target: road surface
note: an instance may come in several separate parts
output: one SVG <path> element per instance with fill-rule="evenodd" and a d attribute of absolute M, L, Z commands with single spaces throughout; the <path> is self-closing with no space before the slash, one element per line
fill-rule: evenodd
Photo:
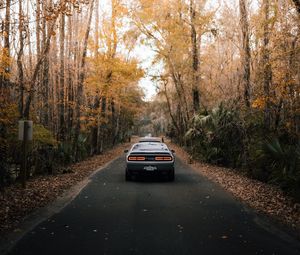
<path fill-rule="evenodd" d="M 229 255 L 264 254 L 300 254 L 299 244 L 274 231 L 273 227 L 263 227 L 264 221 L 252 211 L 248 209 L 217 185 L 196 173 L 187 165 L 177 159 L 176 166 L 176 182 L 168 182 L 157 179 L 147 179 L 130 182 L 125 182 L 124 173 L 124 156 L 122 156 L 92 177 L 92 181 L 84 188 L 80 194 L 61 211 L 39 225 L 23 237 L 10 252 L 10 254 L 44 254 L 69 254 L 73 255 L 78 254 L 132 254 L 153 255 L 168 254 L 172 255 L 215 254 Z"/>

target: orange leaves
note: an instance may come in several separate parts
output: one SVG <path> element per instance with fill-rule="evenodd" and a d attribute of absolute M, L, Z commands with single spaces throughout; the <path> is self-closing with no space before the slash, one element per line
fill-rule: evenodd
<path fill-rule="evenodd" d="M 253 109 L 254 108 L 263 109 L 265 108 L 266 100 L 264 97 L 260 97 L 256 99 L 255 99 L 252 104 Z"/>
<path fill-rule="evenodd" d="M 9 125 L 13 125 L 16 124 L 19 116 L 18 112 L 17 105 L 13 103 L 8 103 L 4 97 L 5 96 L 0 96 L 0 106 L 1 104 L 0 113 L 0 124 L 5 126 Z"/>
<path fill-rule="evenodd" d="M 262 96 L 257 98 L 252 102 L 252 107 L 255 108 L 260 109 L 264 109 L 267 103 L 267 102 L 272 104 L 276 104 L 277 103 L 275 98 L 271 97 Z"/>
<path fill-rule="evenodd" d="M 130 91 L 138 91 L 137 82 L 138 84 L 139 79 L 143 77 L 144 73 L 141 69 L 139 69 L 136 60 L 126 61 L 121 58 L 111 58 L 104 54 L 99 54 L 98 56 L 89 59 L 91 70 L 87 78 L 85 85 L 86 90 L 90 93 L 93 94 L 99 93 L 100 96 L 104 95 L 108 97 L 114 97 L 115 100 L 120 101 L 123 97 L 128 95 Z"/>
<path fill-rule="evenodd" d="M 110 125 L 112 118 L 125 118 L 127 122 L 132 122 L 133 118 L 141 109 L 143 95 L 138 85 L 138 81 L 144 76 L 144 72 L 139 68 L 136 60 L 127 60 L 121 56 L 112 56 L 109 48 L 103 53 L 98 53 L 93 56 L 91 56 L 87 59 L 88 65 L 88 71 L 84 85 L 85 87 L 85 91 L 92 102 L 92 104 L 84 109 L 84 117 L 80 118 L 86 128 L 95 127 L 105 125 Z M 96 47 L 92 41 L 92 47 Z M 105 100 L 105 106 L 103 106 L 103 100 Z M 100 102 L 95 103 L 95 99 Z"/>
<path fill-rule="evenodd" d="M 7 49 L 0 46 L 0 76 L 5 77 L 3 78 L 9 79 L 10 75 L 11 74 L 7 71 L 10 66 L 12 61 L 11 57 L 10 57 Z"/>
<path fill-rule="evenodd" d="M 65 1 L 60 1 L 60 2 L 50 6 L 47 8 L 47 12 L 48 12 L 45 18 L 47 21 L 54 21 L 61 13 L 66 15 L 68 16 L 72 16 L 75 10 L 78 13 L 82 12 L 81 11 L 81 6 L 84 5 L 88 5 L 89 3 L 89 1 L 87 0 L 83 1 L 75 0 L 63 0 Z"/>

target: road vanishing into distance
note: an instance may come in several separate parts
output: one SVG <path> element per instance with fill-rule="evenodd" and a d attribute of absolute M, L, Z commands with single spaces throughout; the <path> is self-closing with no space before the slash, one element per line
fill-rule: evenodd
<path fill-rule="evenodd" d="M 178 159 L 176 163 L 176 177 L 175 182 L 169 182 L 153 178 L 126 182 L 124 174 L 125 162 L 125 156 L 121 156 L 106 167 L 93 176 L 91 182 L 81 191 L 79 195 L 58 213 L 52 216 L 27 233 L 14 247 L 9 254 L 36 254 L 41 255 L 74 254 L 123 254 L 140 254 L 151 255 L 170 254 L 203 255 L 218 254 L 224 255 L 269 254 L 300 254 L 299 243 L 268 223 L 254 212 L 248 209 L 220 187 L 195 172 L 187 165 Z"/>

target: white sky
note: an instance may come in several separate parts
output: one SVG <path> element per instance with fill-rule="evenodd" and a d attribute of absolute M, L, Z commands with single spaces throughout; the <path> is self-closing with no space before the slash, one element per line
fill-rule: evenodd
<path fill-rule="evenodd" d="M 157 72 L 159 72 L 158 68 L 160 68 L 156 65 L 153 65 L 152 62 L 155 56 L 155 54 L 149 47 L 141 45 L 139 45 L 134 49 L 133 56 L 138 59 L 140 63 L 140 67 L 145 71 L 145 77 L 140 80 L 139 82 L 139 86 L 144 90 L 145 96 L 145 100 L 150 101 L 156 93 L 156 88 L 155 84 L 151 79 L 151 75 L 153 75 Z"/>

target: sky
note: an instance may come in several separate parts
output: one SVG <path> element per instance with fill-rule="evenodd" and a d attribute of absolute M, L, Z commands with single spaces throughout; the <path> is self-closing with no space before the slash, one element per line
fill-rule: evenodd
<path fill-rule="evenodd" d="M 153 65 L 152 63 L 155 56 L 155 53 L 148 47 L 143 45 L 139 45 L 134 49 L 133 54 L 133 56 L 138 59 L 140 63 L 139 66 L 140 67 L 145 71 L 145 77 L 140 80 L 139 82 L 139 86 L 144 90 L 145 96 L 145 100 L 148 101 L 155 96 L 156 92 L 156 87 L 155 83 L 151 80 L 151 75 L 153 75 L 158 72 L 159 72 L 158 68 L 160 68 L 156 65 Z"/>

